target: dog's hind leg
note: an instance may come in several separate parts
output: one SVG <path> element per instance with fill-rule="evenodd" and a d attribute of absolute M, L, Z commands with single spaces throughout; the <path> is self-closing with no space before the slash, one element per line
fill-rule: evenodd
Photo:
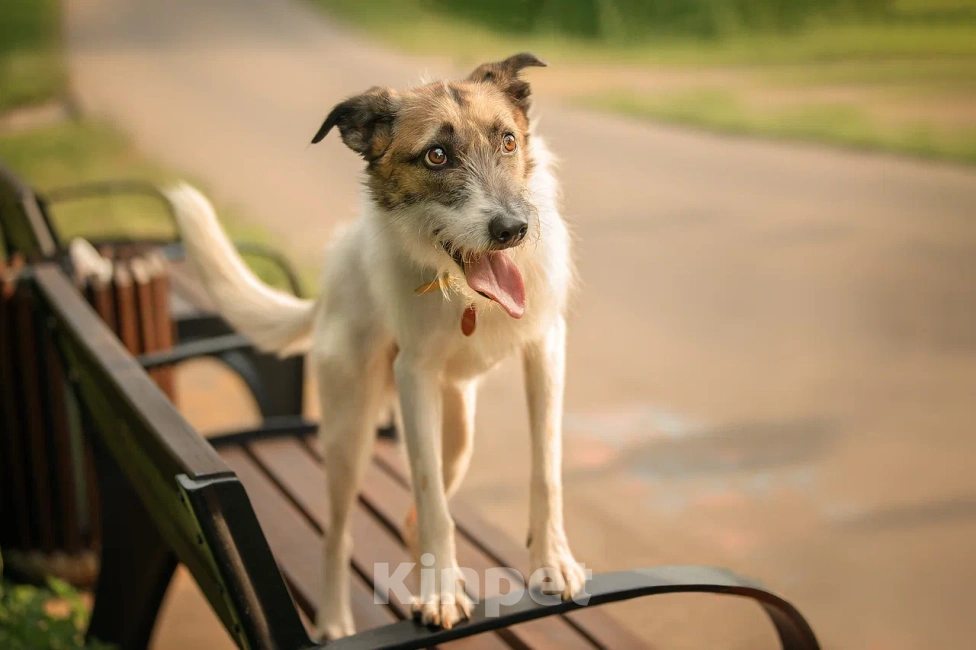
<path fill-rule="evenodd" d="M 469 466 L 473 448 L 475 411 L 478 381 L 473 380 L 456 383 L 446 383 L 443 388 L 442 463 L 442 473 L 446 496 L 448 500 L 458 489 Z M 415 504 L 407 514 L 402 531 L 404 540 L 414 559 L 419 562 L 419 551 L 416 512 Z"/>
<path fill-rule="evenodd" d="M 473 449 L 475 411 L 478 382 L 472 381 L 445 384 L 443 391 L 442 467 L 445 492 L 448 499 L 457 491 L 468 469 Z"/>
<path fill-rule="evenodd" d="M 349 531 L 349 516 L 357 498 L 360 482 L 371 456 L 379 414 L 389 383 L 389 360 L 383 355 L 356 355 L 353 345 L 336 345 L 337 351 L 317 349 L 313 355 L 318 381 L 322 418 L 320 433 L 330 508 L 330 517 L 324 546 L 322 594 L 316 619 L 316 630 L 321 640 L 332 639 L 353 634 L 355 630 L 349 602 L 351 537 Z"/>

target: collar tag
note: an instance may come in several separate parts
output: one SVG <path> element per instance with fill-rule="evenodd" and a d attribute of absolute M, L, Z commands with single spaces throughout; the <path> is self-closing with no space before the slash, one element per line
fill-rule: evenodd
<path fill-rule="evenodd" d="M 474 306 L 468 306 L 464 311 L 462 316 L 461 325 L 462 333 L 466 336 L 471 336 L 474 332 L 476 325 L 476 312 Z"/>

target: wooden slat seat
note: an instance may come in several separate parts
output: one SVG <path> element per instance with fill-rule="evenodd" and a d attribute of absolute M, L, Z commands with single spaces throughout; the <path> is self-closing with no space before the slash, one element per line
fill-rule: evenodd
<path fill-rule="evenodd" d="M 327 527 L 327 507 L 323 469 L 314 446 L 308 437 L 280 437 L 225 447 L 217 443 L 221 454 L 235 470 L 251 495 L 260 492 L 260 500 L 281 501 L 267 492 L 281 491 L 286 497 L 290 511 L 297 509 L 319 532 Z M 374 564 L 381 562 L 389 563 L 391 574 L 399 562 L 413 561 L 403 543 L 399 527 L 411 503 L 409 488 L 400 475 L 393 473 L 379 455 L 371 465 L 363 482 L 360 501 L 352 515 L 353 565 L 359 579 L 366 581 L 371 595 L 374 586 L 385 593 L 384 586 L 371 584 Z M 517 648 L 556 647 L 582 650 L 603 647 L 590 640 L 563 617 L 551 617 L 501 630 L 490 636 L 481 636 L 446 644 L 453 648 Z M 461 566 L 473 569 L 481 576 L 479 598 L 484 598 L 484 574 L 489 568 L 509 565 L 494 559 L 480 547 L 480 543 L 459 528 L 457 539 L 458 560 Z M 294 555 L 269 536 L 269 542 L 287 577 L 304 565 L 304 550 Z M 370 595 L 370 607 L 388 612 L 399 619 L 409 616 L 409 612 L 393 597 L 389 606 L 373 605 Z M 256 508 L 259 520 L 271 516 L 267 529 L 282 516 L 278 511 Z M 390 458 L 395 452 L 393 443 L 381 441 L 377 444 L 383 457 Z M 608 619 L 609 633 L 623 640 L 630 635 Z M 303 609 L 316 602 L 299 602 Z M 314 606 L 305 611 L 310 617 L 314 615 Z M 292 589 L 298 592 L 301 587 L 292 583 Z M 320 538 L 315 548 L 322 547 Z M 283 545 L 292 543 L 281 539 Z"/>

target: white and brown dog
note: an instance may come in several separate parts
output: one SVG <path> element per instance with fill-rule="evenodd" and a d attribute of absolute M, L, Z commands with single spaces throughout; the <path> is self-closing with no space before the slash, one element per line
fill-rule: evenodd
<path fill-rule="evenodd" d="M 437 577 L 447 571 L 447 580 L 424 581 L 413 611 L 423 623 L 449 628 L 469 615 L 470 605 L 456 561 L 453 522 L 447 506 L 470 462 L 478 378 L 513 352 L 522 354 L 530 416 L 532 463 L 530 498 L 529 549 L 537 588 L 569 598 L 584 587 L 584 572 L 571 553 L 564 530 L 561 476 L 561 426 L 565 368 L 566 306 L 573 274 L 568 233 L 557 209 L 557 185 L 551 169 L 551 155 L 529 124 L 529 86 L 519 75 L 525 67 L 546 65 L 534 55 L 525 53 L 479 67 L 463 81 L 430 83 L 404 92 L 376 87 L 335 106 L 312 141 L 319 142 L 336 126 L 344 143 L 364 158 L 366 195 L 361 216 L 344 231 L 329 251 L 321 296 L 314 301 L 299 300 L 267 287 L 247 269 L 218 225 L 213 209 L 203 196 L 185 184 L 170 191 L 186 247 L 221 314 L 260 348 L 286 354 L 308 351 L 317 376 L 323 417 L 321 430 L 332 520 L 324 549 L 324 591 L 317 619 L 318 633 L 331 639 L 355 632 L 349 603 L 350 557 L 349 515 L 372 450 L 377 425 L 393 405 L 408 450 L 416 512 L 409 514 L 405 534 L 415 552 L 432 555 Z"/>

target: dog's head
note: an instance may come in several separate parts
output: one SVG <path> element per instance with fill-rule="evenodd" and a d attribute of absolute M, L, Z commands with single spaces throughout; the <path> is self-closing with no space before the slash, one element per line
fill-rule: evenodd
<path fill-rule="evenodd" d="M 499 62 L 483 64 L 462 81 L 432 83 L 403 92 L 375 87 L 334 107 L 311 142 L 318 143 L 336 126 L 345 144 L 367 160 L 367 184 L 372 200 L 389 215 L 390 224 L 424 263 L 441 268 L 451 260 L 466 273 L 469 285 L 479 291 L 477 275 L 487 273 L 486 283 L 512 271 L 505 267 L 510 256 L 497 253 L 517 246 L 538 231 L 538 215 L 528 187 L 534 164 L 530 145 L 529 120 L 530 86 L 519 75 L 525 67 L 547 65 L 533 54 L 521 53 Z M 496 266 L 494 274 L 481 267 Z"/>

